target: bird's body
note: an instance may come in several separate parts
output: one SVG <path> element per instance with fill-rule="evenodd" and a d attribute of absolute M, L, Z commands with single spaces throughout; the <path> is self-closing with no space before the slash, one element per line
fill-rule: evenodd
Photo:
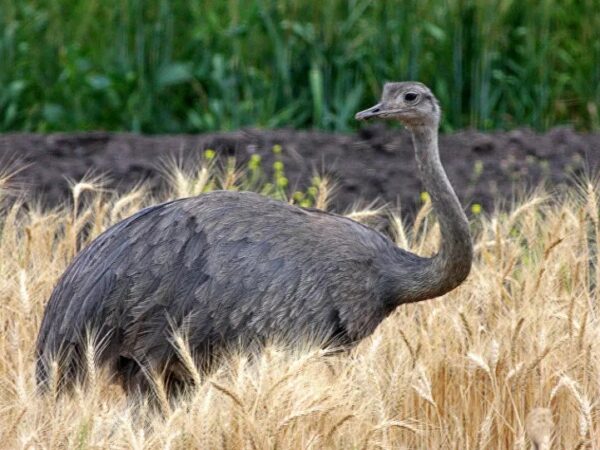
<path fill-rule="evenodd" d="M 314 341 L 327 346 L 348 347 L 372 333 L 380 322 L 400 304 L 435 297 L 456 287 L 468 275 L 471 258 L 471 245 L 465 218 L 444 174 L 441 184 L 428 186 L 435 208 L 450 208 L 446 214 L 439 214 L 443 239 L 441 252 L 433 258 L 424 258 L 398 248 L 391 240 L 374 230 L 344 217 L 317 210 L 304 209 L 252 193 L 218 191 L 149 207 L 113 226 L 97 238 L 75 258 L 58 283 L 49 300 L 38 338 L 38 380 L 43 383 L 49 376 L 50 360 L 62 359 L 64 382 L 79 377 L 84 369 L 83 357 L 90 333 L 94 334 L 98 347 L 97 362 L 112 369 L 128 389 L 144 387 L 146 369 L 166 372 L 177 366 L 177 352 L 172 341 L 173 332 L 183 333 L 199 365 L 207 364 L 227 347 L 248 347 L 271 340 L 293 343 Z M 437 134 L 419 138 L 417 129 L 415 144 L 422 174 L 432 169 L 434 178 L 442 170 L 438 160 L 427 161 L 431 151 L 427 146 Z"/>
<path fill-rule="evenodd" d="M 252 345 L 273 339 L 289 342 L 311 339 L 328 345 L 348 347 L 371 333 L 399 302 L 392 285 L 384 282 L 390 276 L 389 269 L 402 260 L 416 264 L 424 259 L 402 250 L 379 232 L 346 218 L 316 210 L 307 210 L 249 192 L 216 191 L 196 197 L 178 200 L 150 207 L 111 227 L 77 256 L 53 292 L 39 335 L 38 352 L 55 356 L 59 350 L 81 354 L 90 330 L 94 330 L 99 344 L 98 362 L 115 368 L 116 373 L 124 366 L 137 375 L 139 362 L 162 371 L 164 362 L 176 360 L 176 350 L 168 341 L 174 330 L 183 333 L 201 361 L 205 361 L 220 348 Z M 38 376 L 46 376 L 45 368 L 40 364 Z M 69 364 L 81 364 L 75 357 Z"/>

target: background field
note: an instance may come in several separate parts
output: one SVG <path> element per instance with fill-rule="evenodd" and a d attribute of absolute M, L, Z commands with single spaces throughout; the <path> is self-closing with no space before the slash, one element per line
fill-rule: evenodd
<path fill-rule="evenodd" d="M 600 17 L 598 0 L 501 0 L 485 2 L 470 0 L 412 0 L 408 1 L 374 0 L 278 1 L 256 0 L 204 0 L 198 3 L 179 0 L 48 0 L 0 0 L 0 130 L 128 130 L 155 133 L 237 129 L 247 125 L 271 127 L 316 127 L 329 130 L 347 130 L 354 127 L 352 115 L 379 95 L 382 80 L 417 79 L 430 85 L 445 107 L 444 130 L 473 126 L 482 129 L 528 125 L 540 129 L 567 122 L 581 129 L 599 129 L 598 104 L 600 100 Z"/>
<path fill-rule="evenodd" d="M 411 220 L 422 203 L 423 187 L 418 177 L 412 142 L 408 132 L 373 123 L 354 134 L 345 134 L 283 129 L 275 130 L 241 130 L 233 132 L 192 135 L 149 136 L 126 133 L 5 134 L 0 136 L 0 161 L 18 171 L 11 184 L 25 187 L 28 200 L 37 199 L 50 208 L 70 199 L 69 180 L 79 180 L 89 173 L 109 175 L 104 186 L 124 194 L 144 180 L 156 194 L 165 187 L 164 161 L 178 159 L 194 172 L 206 149 L 212 154 L 216 167 L 230 166 L 232 158 L 241 171 L 251 163 L 254 176 L 262 182 L 282 185 L 291 192 L 306 189 L 312 185 L 315 177 L 326 175 L 335 185 L 335 193 L 330 197 L 329 209 L 344 213 L 357 205 L 399 205 L 404 219 Z M 597 171 L 600 166 L 600 133 L 580 133 L 568 128 L 556 128 L 544 133 L 535 133 L 529 129 L 519 129 L 503 132 L 486 133 L 474 130 L 464 130 L 440 136 L 441 157 L 450 180 L 466 212 L 491 213 L 497 207 L 508 209 L 515 198 L 543 183 L 552 194 L 567 189 L 586 173 Z"/>

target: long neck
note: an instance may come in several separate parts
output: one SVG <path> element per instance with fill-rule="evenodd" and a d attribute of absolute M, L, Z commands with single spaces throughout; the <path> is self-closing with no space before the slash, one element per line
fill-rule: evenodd
<path fill-rule="evenodd" d="M 437 127 L 419 126 L 411 129 L 413 143 L 415 150 L 417 163 L 423 184 L 431 199 L 433 208 L 440 225 L 441 235 L 441 245 L 437 254 L 416 267 L 410 272 L 410 296 L 404 297 L 403 301 L 418 301 L 439 296 L 455 288 L 468 276 L 471 266 L 473 251 L 468 221 L 444 170 L 439 157 Z"/>

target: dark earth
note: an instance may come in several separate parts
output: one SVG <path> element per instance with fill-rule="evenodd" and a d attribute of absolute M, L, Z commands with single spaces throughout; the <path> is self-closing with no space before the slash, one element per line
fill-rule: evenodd
<path fill-rule="evenodd" d="M 342 212 L 356 205 L 366 205 L 376 200 L 381 204 L 400 205 L 404 213 L 410 216 L 419 205 L 422 188 L 416 168 L 410 137 L 406 131 L 374 125 L 364 128 L 356 134 L 333 134 L 311 131 L 247 129 L 236 132 L 194 135 L 146 136 L 133 134 L 104 132 L 42 135 L 17 133 L 0 135 L 0 164 L 10 170 L 21 169 L 12 179 L 13 184 L 48 206 L 54 206 L 68 198 L 68 179 L 79 181 L 85 174 L 104 174 L 110 177 L 109 187 L 124 192 L 140 181 L 147 181 L 155 191 L 164 187 L 166 181 L 160 169 L 162 162 L 173 156 L 189 162 L 198 161 L 206 148 L 214 149 L 218 155 L 234 156 L 241 166 L 254 153 L 262 155 L 263 166 L 268 172 L 276 158 L 271 149 L 276 143 L 282 146 L 281 158 L 292 188 L 305 188 L 315 174 L 326 174 L 337 182 L 337 189 L 332 205 L 334 211 Z M 569 128 L 556 128 L 542 134 L 526 129 L 488 133 L 466 130 L 440 136 L 441 156 L 449 177 L 466 209 L 471 212 L 473 204 L 481 205 L 483 212 L 491 212 L 496 206 L 507 207 L 524 191 L 542 184 L 555 194 L 566 186 L 575 183 L 588 173 L 595 174 L 600 160 L 600 133 L 578 133 Z"/>

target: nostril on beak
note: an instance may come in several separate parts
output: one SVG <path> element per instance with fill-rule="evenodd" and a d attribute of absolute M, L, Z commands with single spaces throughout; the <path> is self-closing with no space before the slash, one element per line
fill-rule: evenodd
<path fill-rule="evenodd" d="M 377 105 L 373 107 L 363 111 L 359 112 L 355 115 L 355 119 L 358 120 L 367 120 L 373 117 L 378 115 L 381 111 L 381 109 L 379 105 Z"/>

